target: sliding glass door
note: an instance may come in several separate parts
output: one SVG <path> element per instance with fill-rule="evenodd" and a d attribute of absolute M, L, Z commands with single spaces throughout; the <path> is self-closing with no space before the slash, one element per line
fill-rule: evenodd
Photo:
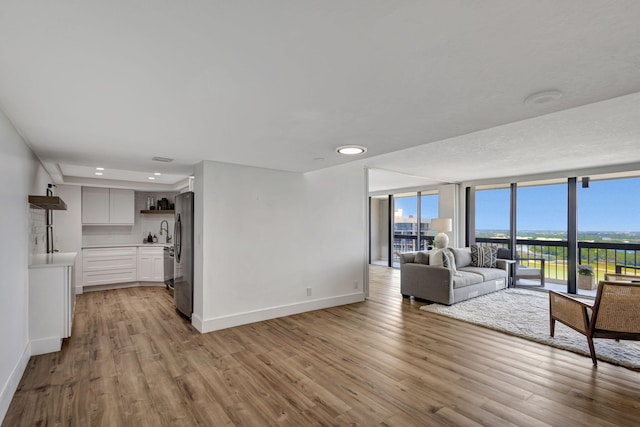
<path fill-rule="evenodd" d="M 411 193 L 407 194 L 402 194 L 394 195 L 393 200 L 394 204 L 393 215 L 393 251 L 392 255 L 394 264 L 399 262 L 399 254 L 405 252 L 416 251 L 418 247 L 418 198 L 416 193 Z"/>
<path fill-rule="evenodd" d="M 640 192 L 640 178 L 628 178 L 600 180 L 587 178 L 578 189 L 578 261 L 580 265 L 578 271 L 586 274 L 578 274 L 578 283 L 577 290 L 579 294 L 594 295 L 597 282 L 604 279 L 607 273 L 622 274 L 636 276 L 640 275 L 640 221 L 635 200 Z"/>
<path fill-rule="evenodd" d="M 567 224 L 568 218 L 568 183 L 537 184 L 531 185 L 519 182 L 517 192 L 517 245 L 516 252 L 522 266 L 535 269 L 541 269 L 544 261 L 544 281 L 548 286 L 562 291 L 566 291 L 568 260 Z M 530 281 L 523 280 L 521 285 L 541 285 L 541 279 L 537 278 Z"/>

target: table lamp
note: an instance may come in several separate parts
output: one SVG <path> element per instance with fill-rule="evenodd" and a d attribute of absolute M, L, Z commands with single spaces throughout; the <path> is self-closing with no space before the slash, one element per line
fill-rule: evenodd
<path fill-rule="evenodd" d="M 435 247 L 439 249 L 443 249 L 447 247 L 449 242 L 449 237 L 444 233 L 452 231 L 452 218 L 433 218 L 431 221 L 431 228 L 439 232 L 434 239 L 434 243 Z"/>

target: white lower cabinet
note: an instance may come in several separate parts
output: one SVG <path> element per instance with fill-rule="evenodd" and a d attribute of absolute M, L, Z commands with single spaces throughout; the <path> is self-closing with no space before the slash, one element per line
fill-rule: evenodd
<path fill-rule="evenodd" d="M 137 281 L 164 282 L 164 247 L 138 247 L 138 258 Z"/>
<path fill-rule="evenodd" d="M 98 285 L 102 285 L 132 282 L 137 280 L 137 247 L 114 247 L 112 248 L 101 248 L 83 249 L 83 286 L 88 287 Z"/>
<path fill-rule="evenodd" d="M 100 285 L 107 285 L 132 282 L 164 282 L 164 248 L 159 246 L 138 247 L 134 246 L 95 248 L 83 249 L 83 286 L 88 287 Z"/>

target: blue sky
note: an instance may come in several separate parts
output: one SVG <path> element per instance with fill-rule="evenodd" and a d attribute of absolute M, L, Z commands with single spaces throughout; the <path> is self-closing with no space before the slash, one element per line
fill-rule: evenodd
<path fill-rule="evenodd" d="M 428 220 L 438 217 L 438 196 L 434 194 L 435 195 L 425 195 L 420 198 L 422 199 L 421 214 L 422 218 Z M 417 214 L 417 208 L 416 206 L 417 196 L 411 197 L 399 197 L 394 199 L 395 209 L 403 209 L 403 216 L 413 215 L 415 217 Z"/>
<path fill-rule="evenodd" d="M 578 231 L 640 231 L 639 199 L 640 191 L 640 178 L 599 181 L 591 181 L 589 188 L 584 189 L 578 184 Z M 518 192 L 518 213 L 517 224 L 518 230 L 565 231 L 567 220 L 567 184 L 559 184 L 530 187 L 519 187 Z M 496 229 L 509 230 L 509 188 L 504 189 L 477 191 L 476 196 L 476 229 L 481 230 Z M 409 214 L 416 215 L 416 197 L 396 198 L 396 208 L 402 208 L 405 216 Z M 422 217 L 428 219 L 437 217 L 437 201 L 433 203 L 436 197 L 426 197 L 429 208 L 423 208 Z"/>
<path fill-rule="evenodd" d="M 600 181 L 591 181 L 589 188 L 583 188 L 578 184 L 578 231 L 640 231 L 640 220 L 637 209 L 640 204 L 637 199 L 640 194 L 640 178 Z M 565 231 L 567 222 L 567 184 L 530 187 L 519 187 L 518 192 L 518 211 L 517 226 L 518 230 Z M 509 189 L 499 190 L 477 191 L 476 196 L 476 228 L 480 230 L 485 229 L 509 229 Z"/>

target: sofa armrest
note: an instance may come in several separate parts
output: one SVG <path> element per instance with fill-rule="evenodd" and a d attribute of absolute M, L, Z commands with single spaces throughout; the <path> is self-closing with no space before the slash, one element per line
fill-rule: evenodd
<path fill-rule="evenodd" d="M 408 252 L 400 253 L 399 256 L 400 264 L 414 263 L 417 252 L 413 251 L 415 252 Z"/>
<path fill-rule="evenodd" d="M 411 263 L 401 264 L 401 293 L 404 295 L 410 295 L 422 298 L 429 299 L 431 294 L 436 290 L 446 293 L 450 292 L 453 288 L 453 276 L 451 270 L 445 267 Z"/>

